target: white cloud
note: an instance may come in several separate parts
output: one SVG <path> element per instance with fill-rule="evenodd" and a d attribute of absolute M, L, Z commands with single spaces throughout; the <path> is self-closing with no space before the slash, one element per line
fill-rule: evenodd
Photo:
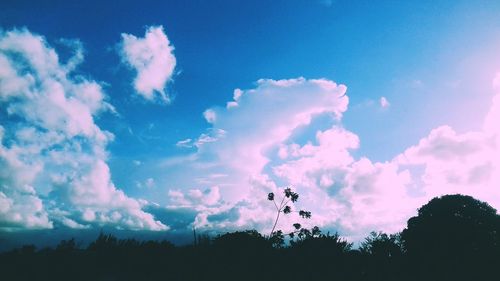
<path fill-rule="evenodd" d="M 208 109 L 204 111 L 203 115 L 207 122 L 211 124 L 215 123 L 215 122 L 217 118 L 216 112 L 212 109 Z"/>
<path fill-rule="evenodd" d="M 136 183 L 136 187 L 140 189 L 146 188 L 150 189 L 155 187 L 156 185 L 156 183 L 154 179 L 152 178 L 148 178 L 142 182 L 137 181 Z"/>
<path fill-rule="evenodd" d="M 214 154 L 218 161 L 228 164 L 232 167 L 245 172 L 246 176 L 258 174 L 269 160 L 265 154 L 265 150 L 286 140 L 296 128 L 309 124 L 314 116 L 322 114 L 329 114 L 334 118 L 339 119 L 347 108 L 348 98 L 344 95 L 346 88 L 342 85 L 338 85 L 330 81 L 321 79 L 317 80 L 307 80 L 303 78 L 285 80 L 269 80 L 263 79 L 258 81 L 257 88 L 244 91 L 235 95 L 240 106 L 228 109 L 216 107 L 211 109 L 217 115 L 212 124 L 214 130 L 222 130 L 226 132 L 225 137 L 202 147 L 199 154 L 207 153 Z"/>
<path fill-rule="evenodd" d="M 381 97 L 379 101 L 380 106 L 383 108 L 387 108 L 391 105 L 390 104 L 386 97 Z"/>
<path fill-rule="evenodd" d="M 181 140 L 176 143 L 176 146 L 179 147 L 189 148 L 193 146 L 192 143 L 192 139 L 188 138 L 188 139 Z"/>
<path fill-rule="evenodd" d="M 218 186 L 213 186 L 204 190 L 200 189 L 190 189 L 184 192 L 179 190 L 169 190 L 168 194 L 171 199 L 172 205 L 171 207 L 180 207 L 185 208 L 187 207 L 196 209 L 200 211 L 204 210 L 208 207 L 222 204 L 219 188 Z"/>
<path fill-rule="evenodd" d="M 72 72 L 83 59 L 81 44 L 69 44 L 75 48 L 75 55 L 63 65 L 54 49 L 49 46 L 43 37 L 35 35 L 26 30 L 15 30 L 0 34 L 0 66 L 1 71 L 0 88 L 1 115 L 15 119 L 15 124 L 7 123 L 0 128 L 0 198 L 2 205 L 0 212 L 0 228 L 51 228 L 55 222 L 74 228 L 84 228 L 91 224 L 112 225 L 118 228 L 162 230 L 168 228 L 154 219 L 152 215 L 144 212 L 140 203 L 136 200 L 128 197 L 112 183 L 109 168 L 105 162 L 107 157 L 106 144 L 114 138 L 111 133 L 102 130 L 94 123 L 94 117 L 105 110 L 112 110 L 99 84 L 79 76 L 75 77 Z"/>
<path fill-rule="evenodd" d="M 148 28 L 144 38 L 139 38 L 133 35 L 122 33 L 121 52 L 122 60 L 138 73 L 134 81 L 134 86 L 137 93 L 147 100 L 153 101 L 158 94 L 162 102 L 169 103 L 171 99 L 165 90 L 166 85 L 172 78 L 176 64 L 176 59 L 173 53 L 174 49 L 164 31 L 162 26 L 154 26 Z"/>

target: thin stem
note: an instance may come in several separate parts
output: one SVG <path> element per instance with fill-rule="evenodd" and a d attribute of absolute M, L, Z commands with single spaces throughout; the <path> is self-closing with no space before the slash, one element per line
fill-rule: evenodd
<path fill-rule="evenodd" d="M 277 210 L 279 211 L 279 209 L 274 199 L 272 200 Z"/>
<path fill-rule="evenodd" d="M 283 204 L 286 197 L 287 196 L 283 196 L 282 200 L 281 201 L 279 211 L 281 211 L 281 210 L 284 206 L 284 204 Z"/>
<path fill-rule="evenodd" d="M 274 232 L 274 230 L 277 224 L 281 211 L 278 211 L 276 219 L 270 234 L 271 237 Z"/>

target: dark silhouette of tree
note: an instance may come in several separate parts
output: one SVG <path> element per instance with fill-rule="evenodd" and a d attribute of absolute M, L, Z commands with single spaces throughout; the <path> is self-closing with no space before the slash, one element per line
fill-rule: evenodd
<path fill-rule="evenodd" d="M 290 278 L 297 278 L 294 280 L 321 280 L 326 278 L 336 280 L 348 280 L 352 269 L 350 268 L 348 254 L 352 247 L 352 244 L 343 239 L 336 233 L 332 235 L 328 233 L 323 235 L 318 228 L 313 228 L 313 231 L 306 230 L 301 237 L 291 241 L 291 246 L 290 250 L 292 259 L 295 264 L 294 268 L 301 269 Z"/>
<path fill-rule="evenodd" d="M 400 234 L 389 235 L 381 232 L 371 232 L 370 234 L 361 245 L 359 249 L 365 260 L 363 263 L 363 276 L 369 280 L 401 280 L 405 278 L 402 269 L 402 261 L 403 251 L 401 241 Z"/>
<path fill-rule="evenodd" d="M 63 240 L 57 245 L 55 250 L 62 253 L 70 253 L 77 250 L 77 246 L 74 238 L 67 240 Z"/>
<path fill-rule="evenodd" d="M 90 243 L 88 247 L 89 250 L 94 251 L 108 251 L 113 249 L 117 247 L 118 245 L 118 239 L 114 236 L 110 234 L 105 234 L 101 232 L 98 237 L 95 241 Z"/>
<path fill-rule="evenodd" d="M 343 239 L 336 233 L 332 235 L 330 233 L 324 234 L 321 233 L 318 228 L 314 228 L 315 232 L 309 232 L 300 238 L 301 239 L 291 241 L 292 248 L 299 249 L 305 249 L 313 254 L 316 254 L 327 251 L 331 254 L 337 255 L 342 254 L 347 252 L 352 249 L 352 244 Z"/>
<path fill-rule="evenodd" d="M 249 250 L 255 250 L 265 248 L 269 248 L 270 244 L 268 240 L 255 230 L 249 230 L 245 231 L 238 231 L 217 236 L 213 242 L 213 246 L 226 249 L 229 251 L 236 250 L 234 251 Z"/>
<path fill-rule="evenodd" d="M 418 275 L 420 279 L 432 277 L 444 280 L 486 280 L 497 265 L 493 266 L 492 262 L 499 262 L 500 249 L 499 245 L 500 221 L 495 209 L 486 203 L 475 199 L 473 197 L 456 194 L 457 195 L 447 195 L 433 199 L 418 210 L 418 216 L 410 218 L 401 236 L 404 247 L 411 262 L 417 263 L 422 267 Z"/>
<path fill-rule="evenodd" d="M 385 259 L 396 258 L 402 255 L 403 251 L 401 241 L 400 234 L 389 235 L 385 233 L 379 232 L 371 232 L 369 236 L 365 238 L 365 241 L 361 243 L 360 250 L 363 254 L 365 254 L 376 257 L 378 259 Z"/>
<path fill-rule="evenodd" d="M 236 279 L 247 280 L 260 280 L 264 268 L 268 267 L 272 260 L 273 249 L 271 245 L 270 241 L 254 230 L 247 230 L 228 233 L 219 236 L 214 239 L 212 253 L 216 264 L 212 264 L 210 270 L 218 269 L 213 273 L 216 280 L 232 280 Z"/>

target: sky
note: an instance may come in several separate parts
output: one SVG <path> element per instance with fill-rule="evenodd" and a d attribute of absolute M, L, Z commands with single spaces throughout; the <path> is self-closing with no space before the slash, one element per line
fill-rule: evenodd
<path fill-rule="evenodd" d="M 39 1 L 9 0 L 0 2 L 0 241 L 9 246 L 36 239 L 41 244 L 72 235 L 83 240 L 102 230 L 133 237 L 163 237 L 189 243 L 192 229 L 212 234 L 254 228 L 268 235 L 277 213 L 267 193 L 282 194 L 284 187 L 290 187 L 301 195 L 292 210 L 308 209 L 312 219 L 302 221 L 295 212 L 280 219 L 277 228 L 290 231 L 294 222 L 336 232 L 352 241 L 360 241 L 371 231 L 400 232 L 419 207 L 435 196 L 458 193 L 470 195 L 500 209 L 500 16 L 500 4 L 495 1 L 388 1 L 294 0 L 260 1 Z"/>

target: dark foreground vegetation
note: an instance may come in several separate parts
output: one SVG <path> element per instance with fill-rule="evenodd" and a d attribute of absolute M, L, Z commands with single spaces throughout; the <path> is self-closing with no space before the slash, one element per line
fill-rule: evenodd
<path fill-rule="evenodd" d="M 0 255 L 1 280 L 305 280 L 424 280 L 428 281 L 459 280 L 500 280 L 500 217 L 492 207 L 469 196 L 448 195 L 439 198 L 435 198 L 419 209 L 418 216 L 411 218 L 403 231 L 397 234 L 372 233 L 357 249 L 336 234 L 322 233 L 319 229 L 305 230 L 285 244 L 279 232 L 271 238 L 263 236 L 255 231 L 248 231 L 228 233 L 214 238 L 202 237 L 194 245 L 177 247 L 167 241 L 154 241 L 120 240 L 111 235 L 102 234 L 86 248 L 77 247 L 74 239 L 63 241 L 54 249 L 36 250 L 34 246 L 26 246 Z"/>

